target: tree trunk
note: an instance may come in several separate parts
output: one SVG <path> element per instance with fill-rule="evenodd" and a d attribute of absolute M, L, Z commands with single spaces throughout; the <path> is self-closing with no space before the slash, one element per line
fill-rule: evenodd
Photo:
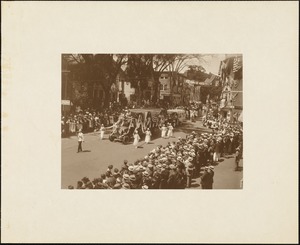
<path fill-rule="evenodd" d="M 110 100 L 110 89 L 106 89 L 104 90 L 105 94 L 104 103 L 104 108 L 108 108 Z"/>
<path fill-rule="evenodd" d="M 152 68 L 151 73 L 151 74 L 153 82 L 153 90 L 154 90 L 152 99 L 152 103 L 156 104 L 155 103 L 157 102 L 159 95 L 159 76 L 155 74 L 154 70 Z"/>

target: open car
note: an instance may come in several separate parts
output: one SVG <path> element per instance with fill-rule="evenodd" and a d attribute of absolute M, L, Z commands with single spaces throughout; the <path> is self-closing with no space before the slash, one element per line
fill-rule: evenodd
<path fill-rule="evenodd" d="M 133 135 L 135 128 L 133 127 L 129 127 L 122 130 L 117 130 L 113 132 L 109 135 L 109 140 L 112 142 L 123 142 L 121 143 L 126 144 L 132 142 L 133 142 Z"/>

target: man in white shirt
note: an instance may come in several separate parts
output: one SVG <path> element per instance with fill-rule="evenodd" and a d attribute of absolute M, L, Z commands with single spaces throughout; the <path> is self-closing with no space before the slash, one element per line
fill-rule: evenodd
<path fill-rule="evenodd" d="M 84 142 L 84 136 L 81 129 L 79 129 L 78 138 L 78 149 L 77 153 L 82 152 L 82 142 Z"/>

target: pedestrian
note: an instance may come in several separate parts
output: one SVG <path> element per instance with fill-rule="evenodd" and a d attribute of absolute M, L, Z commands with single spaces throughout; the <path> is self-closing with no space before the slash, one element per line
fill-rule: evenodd
<path fill-rule="evenodd" d="M 78 139 L 78 149 L 77 153 L 82 152 L 82 142 L 84 142 L 84 136 L 81 129 L 79 129 L 78 136 L 77 135 Z"/>
<path fill-rule="evenodd" d="M 207 189 L 213 189 L 213 184 L 214 172 L 214 168 L 213 166 L 209 166 L 208 169 L 208 174 L 209 178 L 206 180 L 208 180 L 207 183 Z"/>
<path fill-rule="evenodd" d="M 170 170 L 167 182 L 168 188 L 169 189 L 177 189 L 178 183 L 177 185 L 178 179 L 177 181 L 178 177 L 178 173 L 175 165 L 171 164 L 169 166 Z"/>
<path fill-rule="evenodd" d="M 151 135 L 152 135 L 150 130 L 148 127 L 145 133 L 146 137 L 145 135 L 145 143 L 148 144 L 149 143 L 151 139 Z"/>
<path fill-rule="evenodd" d="M 135 130 L 134 133 L 133 138 L 134 136 L 134 140 L 133 145 L 136 147 L 134 148 L 138 148 L 138 143 L 140 139 L 140 137 L 137 130 Z"/>
<path fill-rule="evenodd" d="M 173 137 L 173 129 L 174 129 L 171 123 L 169 123 L 168 126 L 168 131 L 167 136 L 168 138 Z"/>
<path fill-rule="evenodd" d="M 201 177 L 200 178 L 200 182 L 203 190 L 204 189 L 210 189 L 208 188 L 209 184 L 209 179 L 210 177 L 208 171 L 209 167 L 206 166 L 204 169 L 204 171 Z"/>
<path fill-rule="evenodd" d="M 104 136 L 105 130 L 104 124 L 101 124 L 100 131 L 100 140 L 103 140 Z"/>
<path fill-rule="evenodd" d="M 241 158 L 241 150 L 239 145 L 236 149 L 236 153 L 235 160 L 236 166 L 235 171 L 238 171 L 239 169 L 239 162 Z"/>
<path fill-rule="evenodd" d="M 216 145 L 215 143 L 214 149 L 213 162 L 215 162 L 215 163 L 219 161 L 220 155 L 220 148 L 221 148 L 220 144 L 220 140 L 217 140 Z"/>
<path fill-rule="evenodd" d="M 164 138 L 166 137 L 167 129 L 166 125 L 164 123 L 163 126 L 161 128 L 161 137 Z"/>
<path fill-rule="evenodd" d="M 191 163 L 189 163 L 186 169 L 186 173 L 187 179 L 186 187 L 189 188 L 191 187 L 191 184 L 194 172 L 194 165 Z"/>

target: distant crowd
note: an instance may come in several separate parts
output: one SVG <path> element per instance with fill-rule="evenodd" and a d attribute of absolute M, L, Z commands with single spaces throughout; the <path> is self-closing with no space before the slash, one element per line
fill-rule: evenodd
<path fill-rule="evenodd" d="M 71 135 L 75 135 L 77 132 L 81 131 L 84 133 L 95 132 L 100 130 L 102 123 L 104 127 L 110 127 L 120 119 L 120 117 L 127 113 L 130 109 L 134 109 L 136 106 L 135 104 L 131 104 L 126 107 L 119 106 L 121 105 L 117 103 L 111 103 L 109 107 L 105 109 L 101 110 L 97 110 L 92 108 L 80 109 L 72 112 L 67 115 L 62 115 L 61 120 L 61 133 L 62 137 L 67 137 Z M 194 103 L 192 103 L 187 106 L 183 106 L 179 107 L 186 111 L 186 118 L 194 121 L 199 114 L 200 106 Z M 163 118 L 158 122 L 160 127 L 164 124 L 172 123 L 174 128 L 178 122 L 176 122 L 172 119 L 168 117 L 166 113 L 162 113 Z M 159 104 L 155 106 L 162 106 L 161 109 L 165 111 L 172 108 L 169 104 Z M 144 100 L 141 108 L 146 108 L 150 105 Z"/>

